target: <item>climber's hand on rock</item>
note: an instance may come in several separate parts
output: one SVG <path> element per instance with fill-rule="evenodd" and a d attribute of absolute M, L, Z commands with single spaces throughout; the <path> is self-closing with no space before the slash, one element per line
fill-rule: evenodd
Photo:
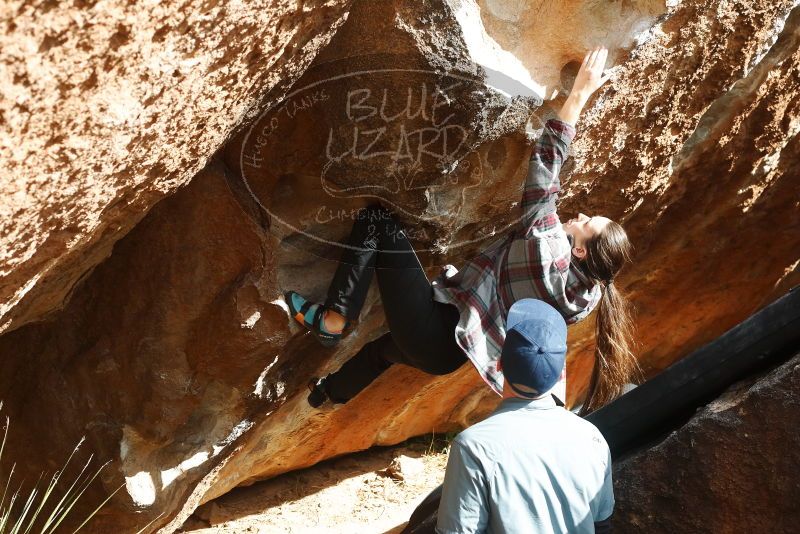
<path fill-rule="evenodd" d="M 596 47 L 594 50 L 588 51 L 576 76 L 572 91 L 586 100 L 601 86 L 610 78 L 610 74 L 604 74 L 605 65 L 608 54 L 608 49 L 604 47 Z"/>
<path fill-rule="evenodd" d="M 579 70 L 571 91 L 558 114 L 561 120 L 574 126 L 577 122 L 581 111 L 591 95 L 595 91 L 609 79 L 610 74 L 603 74 L 608 51 L 605 47 L 598 47 L 587 53 Z"/>

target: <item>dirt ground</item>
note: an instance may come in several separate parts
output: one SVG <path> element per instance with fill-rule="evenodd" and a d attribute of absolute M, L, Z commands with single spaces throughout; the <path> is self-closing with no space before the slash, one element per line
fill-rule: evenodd
<path fill-rule="evenodd" d="M 398 534 L 416 506 L 428 493 L 442 482 L 446 464 L 449 436 L 428 435 L 410 440 L 394 447 L 380 447 L 321 463 L 313 467 L 235 490 L 200 507 L 184 525 L 181 532 L 197 534 L 224 534 L 243 533 L 262 534 L 361 533 Z M 395 466 L 399 463 L 402 467 L 399 474 Z M 394 460 L 405 456 L 401 462 Z"/>

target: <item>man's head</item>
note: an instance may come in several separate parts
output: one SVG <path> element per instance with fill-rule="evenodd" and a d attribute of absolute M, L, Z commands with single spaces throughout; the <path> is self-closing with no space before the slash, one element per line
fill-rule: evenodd
<path fill-rule="evenodd" d="M 556 385 L 563 369 L 566 353 L 567 326 L 561 314 L 549 304 L 536 299 L 522 299 L 513 304 L 507 317 L 507 332 L 498 367 L 504 374 L 505 379 L 504 396 L 513 396 L 531 399 L 541 397 Z"/>

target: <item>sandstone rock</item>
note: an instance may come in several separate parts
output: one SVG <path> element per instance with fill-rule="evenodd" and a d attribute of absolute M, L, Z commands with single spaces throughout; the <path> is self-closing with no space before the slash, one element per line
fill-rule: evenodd
<path fill-rule="evenodd" d="M 797 503 L 800 499 L 800 487 L 797 482 L 797 467 L 800 463 L 800 435 L 796 430 L 800 422 L 800 355 L 795 357 L 763 378 L 734 386 L 725 394 L 701 410 L 684 426 L 671 434 L 661 444 L 635 454 L 614 466 L 616 508 L 614 516 L 614 532 L 691 533 L 712 533 L 734 531 L 763 532 L 794 532 L 800 518 Z"/>
<path fill-rule="evenodd" d="M 650 29 L 652 37 L 632 52 L 631 57 L 584 118 L 583 133 L 575 144 L 574 172 L 570 174 L 564 206 L 586 212 L 600 212 L 621 219 L 637 249 L 633 265 L 619 277 L 637 309 L 638 355 L 647 376 L 668 367 L 676 358 L 713 339 L 800 282 L 800 218 L 798 212 L 800 133 L 798 114 L 800 82 L 800 11 L 790 2 L 683 2 L 672 15 Z M 581 398 L 593 351 L 592 324 L 586 320 L 571 330 L 569 399 Z"/>
<path fill-rule="evenodd" d="M 559 104 L 584 50 L 609 32 L 617 65 L 615 75 L 585 113 L 565 174 L 562 212 L 600 212 L 623 220 L 639 255 L 621 279 L 637 306 L 641 360 L 652 373 L 721 333 L 796 283 L 800 236 L 797 218 L 798 166 L 798 9 L 791 0 L 685 1 L 667 8 L 655 2 L 618 2 L 608 9 L 595 2 L 398 1 L 353 3 L 345 24 L 335 27 L 345 8 L 333 2 L 309 11 L 297 39 L 314 42 L 302 61 L 280 56 L 285 70 L 262 71 L 258 84 L 195 102 L 192 83 L 169 97 L 193 104 L 182 109 L 164 102 L 158 130 L 125 130 L 142 136 L 143 155 L 126 160 L 138 178 L 119 184 L 98 171 L 80 182 L 88 193 L 53 194 L 86 241 L 60 253 L 37 245 L 34 214 L 55 212 L 51 204 L 32 201 L 3 235 L 8 247 L 2 294 L 20 296 L 3 311 L 11 322 L 0 339 L 0 393 L 18 423 L 6 456 L 19 459 L 35 480 L 44 465 L 57 466 L 83 434 L 99 458 L 115 460 L 90 500 L 126 485 L 92 526 L 95 532 L 134 531 L 154 521 L 150 529 L 175 530 L 198 505 L 235 487 L 377 444 L 394 444 L 412 435 L 458 429 L 488 413 L 497 401 L 468 365 L 448 377 L 432 378 L 409 368 L 393 367 L 354 401 L 329 413 L 312 411 L 305 403 L 306 379 L 331 371 L 385 329 L 379 298 L 372 292 L 354 332 L 335 350 L 324 350 L 288 317 L 280 297 L 287 288 L 322 297 L 352 210 L 371 199 L 353 198 L 352 191 L 392 202 L 412 231 L 432 276 L 443 263 L 459 264 L 513 222 L 530 137 Z M 586 321 L 570 329 L 569 398 L 573 402 L 581 397 L 590 365 L 592 322 Z M 384 88 L 392 99 L 386 110 L 403 111 L 403 94 L 415 99 L 438 84 L 442 90 L 439 121 L 432 118 L 433 91 L 425 113 L 389 121 L 378 115 Z M 451 115 L 460 141 L 451 151 L 419 152 L 407 132 L 423 130 L 443 143 L 443 118 Z M 374 136 L 348 152 L 348 139 L 380 128 L 393 154 L 417 155 L 392 166 L 385 153 L 363 152 Z M 196 143 L 166 115 L 181 109 L 192 129 L 205 118 L 224 121 Z M 121 232 L 90 239 L 87 228 L 99 220 L 117 222 Z M 108 183 L 139 203 L 106 205 Z M 259 114 L 246 120 L 243 109 L 288 94 L 278 107 L 255 106 Z M 246 46 L 231 32 L 226 66 Z M 312 63 L 306 63 L 331 30 L 336 35 Z M 101 143 L 93 143 L 89 158 L 108 160 Z M 24 173 L 18 182 L 2 184 L 15 192 L 29 182 Z M 52 286 L 38 267 L 51 261 Z M 195 175 L 223 139 L 226 145 Z"/>
<path fill-rule="evenodd" d="M 82 278 L 111 253 L 112 244 L 127 233 L 154 204 L 191 180 L 236 127 L 251 122 L 258 109 L 276 98 L 299 76 L 345 18 L 349 0 L 231 4 L 187 0 L 168 4 L 120 2 L 31 5 L 21 2 L 4 3 L 0 11 L 5 24 L 0 35 L 0 85 L 4 97 L 0 102 L 0 306 L 0 332 L 17 328 L 60 308 Z"/>

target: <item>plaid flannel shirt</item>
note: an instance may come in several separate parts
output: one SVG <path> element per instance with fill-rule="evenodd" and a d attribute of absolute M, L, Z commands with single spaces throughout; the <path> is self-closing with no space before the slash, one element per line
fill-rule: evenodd
<path fill-rule="evenodd" d="M 459 272 L 449 264 L 433 282 L 434 300 L 455 305 L 459 309 L 460 319 L 456 329 L 456 340 L 489 386 L 498 394 L 502 394 L 503 378 L 496 366 L 506 334 L 505 326 L 508 310 L 515 301 L 525 298 L 535 298 L 547 302 L 561 312 L 569 325 L 587 316 L 600 300 L 600 288 L 581 272 L 576 264 L 571 262 L 571 245 L 556 212 L 556 203 L 560 185 L 558 175 L 575 132 L 574 127 L 558 119 L 547 120 L 542 134 L 533 149 L 522 197 L 522 217 L 519 225 L 508 235 L 494 242 L 476 258 L 467 263 Z M 562 372 L 561 382 L 566 381 Z"/>

